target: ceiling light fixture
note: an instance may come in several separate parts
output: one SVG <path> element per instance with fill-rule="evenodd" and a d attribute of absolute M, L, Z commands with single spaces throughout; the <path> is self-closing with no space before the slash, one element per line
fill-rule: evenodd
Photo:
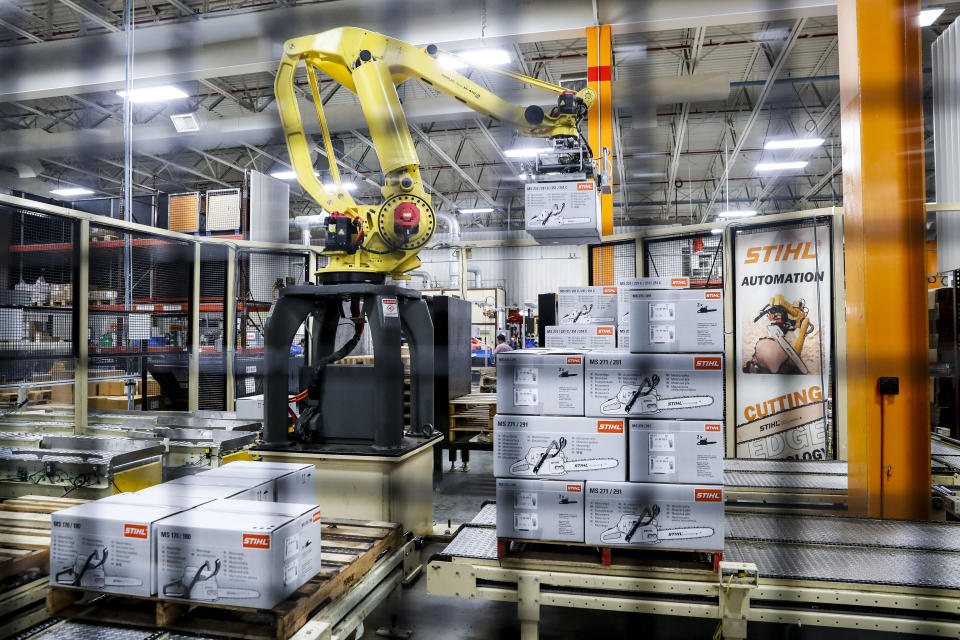
<path fill-rule="evenodd" d="M 467 209 L 460 209 L 458 213 L 467 214 L 472 214 L 491 213 L 496 210 L 493 208 L 471 208 Z"/>
<path fill-rule="evenodd" d="M 794 169 L 802 169 L 809 163 L 806 161 L 789 161 L 787 162 L 763 162 L 759 163 L 755 166 L 755 170 L 759 172 L 767 172 Z"/>
<path fill-rule="evenodd" d="M 182 133 L 198 131 L 200 127 L 193 113 L 185 113 L 171 115 L 170 118 L 177 132 Z"/>
<path fill-rule="evenodd" d="M 549 147 L 530 147 L 528 148 L 518 148 L 506 150 L 505 155 L 510 158 L 531 158 L 535 157 L 541 153 L 553 151 L 553 148 Z"/>
<path fill-rule="evenodd" d="M 722 211 L 717 214 L 719 218 L 729 218 L 748 217 L 752 216 L 757 215 L 758 212 L 753 210 L 731 210 L 727 211 Z"/>
<path fill-rule="evenodd" d="M 724 231 L 723 230 L 722 228 L 714 228 L 716 229 L 711 229 L 711 234 L 716 235 L 720 234 Z"/>
<path fill-rule="evenodd" d="M 161 86 L 149 87 L 130 90 L 129 98 L 132 103 L 152 103 L 187 98 L 189 94 L 174 86 L 165 85 Z M 126 91 L 116 91 L 117 95 L 121 97 L 126 97 Z"/>
<path fill-rule="evenodd" d="M 498 49 L 478 49 L 458 52 L 452 52 L 452 55 L 446 54 L 441 54 L 438 58 L 439 64 L 443 67 L 449 69 L 459 69 L 471 65 L 483 67 L 484 66 L 495 66 L 509 64 L 512 59 L 510 55 L 506 50 Z"/>
<path fill-rule="evenodd" d="M 270 173 L 271 177 L 281 180 L 288 180 L 295 179 L 297 176 L 295 171 L 291 170 L 279 170 Z"/>
<path fill-rule="evenodd" d="M 797 139 L 771 140 L 766 142 L 764 148 L 768 150 L 785 149 L 797 149 L 818 147 L 824 145 L 824 139 L 820 138 L 799 138 Z"/>
<path fill-rule="evenodd" d="M 49 193 L 60 196 L 71 196 L 90 195 L 94 194 L 94 191 L 86 188 L 78 187 L 66 187 L 51 190 Z"/>
<path fill-rule="evenodd" d="M 927 27 L 932 25 L 940 16 L 944 11 L 943 6 L 938 8 L 930 8 L 921 11 L 918 16 L 918 25 L 921 27 Z"/>
<path fill-rule="evenodd" d="M 352 182 L 342 182 L 341 185 L 344 190 L 349 191 L 354 191 L 357 189 L 357 185 Z M 328 191 L 336 191 L 337 185 L 333 183 L 323 183 L 323 188 Z"/>

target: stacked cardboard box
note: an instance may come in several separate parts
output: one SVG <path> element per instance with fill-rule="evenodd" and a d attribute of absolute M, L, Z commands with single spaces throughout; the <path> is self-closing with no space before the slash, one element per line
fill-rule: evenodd
<path fill-rule="evenodd" d="M 51 534 L 51 585 L 121 594 L 261 608 L 272 608 L 320 571 L 320 509 L 314 502 L 316 496 L 312 465 L 273 463 L 235 462 L 213 470 L 132 493 L 122 493 L 53 514 Z M 278 496 L 285 496 L 286 502 L 272 501 Z M 299 498 L 309 498 L 304 502 L 293 502 Z"/>

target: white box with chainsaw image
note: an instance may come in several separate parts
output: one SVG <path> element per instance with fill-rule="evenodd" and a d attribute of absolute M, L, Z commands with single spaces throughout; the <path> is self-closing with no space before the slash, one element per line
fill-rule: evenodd
<path fill-rule="evenodd" d="M 589 545 L 610 546 L 647 547 L 670 550 L 722 551 L 724 547 L 724 507 L 722 486 L 603 482 L 586 482 L 585 543 Z"/>
<path fill-rule="evenodd" d="M 557 316 L 559 325 L 586 324 L 616 325 L 617 319 L 617 287 L 594 286 L 566 287 L 558 287 L 557 301 L 558 305 Z"/>
<path fill-rule="evenodd" d="M 554 351 L 542 349 L 525 349 L 501 353 L 497 357 L 497 403 L 498 411 L 505 414 L 532 415 L 559 415 L 584 416 L 584 385 L 583 352 L 573 351 Z"/>
<path fill-rule="evenodd" d="M 301 515 L 277 515 L 278 504 L 251 503 L 241 512 L 220 511 L 210 508 L 196 509 L 173 516 L 158 524 L 156 534 L 158 596 L 162 599 L 233 605 L 241 607 L 272 608 L 313 577 L 320 569 L 319 557 L 321 526 L 318 507 L 310 507 Z"/>
<path fill-rule="evenodd" d="M 724 311 L 722 290 L 714 289 L 682 289 L 635 291 L 630 294 L 629 313 L 628 317 L 631 335 L 630 350 L 636 353 L 722 352 L 724 347 Z"/>
<path fill-rule="evenodd" d="M 642 417 L 667 419 L 722 420 L 724 413 L 724 376 L 723 359 L 720 354 L 634 354 L 621 351 L 587 353 L 585 357 L 585 415 L 597 417 Z"/>
<path fill-rule="evenodd" d="M 50 568 L 50 586 L 73 588 L 134 596 L 150 596 L 156 593 L 155 554 L 156 522 L 183 510 L 177 506 L 138 506 L 129 504 L 97 501 L 54 512 L 51 517 Z"/>
<path fill-rule="evenodd" d="M 569 480 L 627 480 L 625 420 L 574 417 L 518 416 L 498 415 L 494 419 L 494 476 L 501 477 L 534 478 Z"/>
<path fill-rule="evenodd" d="M 564 542 L 584 542 L 584 482 L 529 479 L 497 478 L 496 486 L 497 537 Z"/>
<path fill-rule="evenodd" d="M 723 484 L 724 437 L 721 421 L 630 420 L 628 439 L 628 480 L 632 482 Z"/>

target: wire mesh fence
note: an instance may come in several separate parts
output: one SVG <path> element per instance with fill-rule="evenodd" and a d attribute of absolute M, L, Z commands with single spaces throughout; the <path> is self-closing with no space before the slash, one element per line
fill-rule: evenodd
<path fill-rule="evenodd" d="M 722 235 L 706 233 L 700 234 L 649 239 L 644 242 L 644 252 L 646 267 L 646 275 L 650 277 L 689 277 L 690 287 L 720 287 L 723 283 L 723 246 Z"/>
<path fill-rule="evenodd" d="M 193 243 L 103 227 L 91 227 L 89 248 L 88 323 L 87 332 L 91 380 L 111 378 L 138 378 L 140 386 L 134 395 L 145 400 L 139 404 L 135 399 L 131 408 L 158 409 L 163 406 L 186 410 L 190 336 L 189 332 L 190 304 L 194 248 Z M 91 408 L 122 408 L 123 400 L 111 394 L 100 394 L 91 400 Z"/>
<path fill-rule="evenodd" d="M 281 289 L 290 286 L 304 284 L 307 280 L 308 257 L 306 252 L 291 252 L 245 249 L 237 249 L 236 261 L 237 320 L 236 356 L 234 366 L 236 398 L 263 393 L 262 382 L 264 350 L 264 324 Z M 292 347 L 291 368 L 297 367 L 302 347 L 295 343 Z"/>
<path fill-rule="evenodd" d="M 79 230 L 77 223 L 69 219 L 0 205 L 0 408 L 12 405 L 25 406 L 56 401 L 60 404 L 72 404 L 72 387 L 69 383 L 74 379 L 75 332 L 73 316 L 76 255 L 74 243 Z"/>
<path fill-rule="evenodd" d="M 226 246 L 205 244 L 201 246 L 200 279 L 199 340 L 200 344 L 199 377 L 199 409 L 226 410 L 226 305 L 227 263 L 229 259 L 229 251 Z"/>
<path fill-rule="evenodd" d="M 636 276 L 636 247 L 634 240 L 591 246 L 591 285 L 615 286 L 621 278 L 632 278 Z"/>

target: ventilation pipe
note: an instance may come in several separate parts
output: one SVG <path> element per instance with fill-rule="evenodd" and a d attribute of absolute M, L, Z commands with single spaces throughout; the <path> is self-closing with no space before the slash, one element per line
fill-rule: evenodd
<path fill-rule="evenodd" d="M 431 286 L 433 279 L 430 273 L 424 270 L 415 270 L 405 273 L 411 277 L 418 277 L 422 278 L 425 286 L 424 288 L 431 288 Z"/>
<path fill-rule="evenodd" d="M 325 213 L 320 215 L 298 216 L 290 219 L 290 227 L 301 230 L 302 245 L 311 246 L 311 231 L 315 228 L 324 226 L 327 216 Z"/>
<path fill-rule="evenodd" d="M 474 274 L 475 278 L 475 288 L 482 288 L 482 277 L 479 268 L 475 267 L 468 267 L 466 272 Z"/>
<path fill-rule="evenodd" d="M 459 222 L 454 215 L 448 213 L 438 212 L 436 216 L 438 224 L 443 223 L 446 225 L 450 238 L 446 239 L 437 238 L 436 233 L 434 237 L 438 239 L 433 245 L 438 246 L 450 243 L 457 242 L 461 239 L 461 230 Z"/>
<path fill-rule="evenodd" d="M 451 250 L 450 255 L 449 272 L 448 270 L 450 285 L 449 283 L 449 288 L 456 289 L 460 289 L 460 279 L 459 258 L 457 250 Z"/>

